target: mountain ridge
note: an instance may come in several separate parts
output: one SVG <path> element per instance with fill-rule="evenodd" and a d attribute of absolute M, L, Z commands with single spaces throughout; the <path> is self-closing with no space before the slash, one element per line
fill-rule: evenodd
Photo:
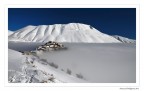
<path fill-rule="evenodd" d="M 37 26 L 29 25 L 16 31 L 12 34 L 9 37 L 9 41 L 13 41 L 30 42 L 46 42 L 50 41 L 63 42 L 74 42 L 91 43 L 121 43 L 121 41 L 115 38 L 114 37 L 107 34 L 101 32 L 96 29 L 90 25 L 79 23 L 70 23 L 66 24 L 62 24 L 46 25 L 39 25 Z"/>
<path fill-rule="evenodd" d="M 136 40 L 132 39 L 131 39 L 117 35 L 113 35 L 113 37 L 117 39 L 123 43 L 136 43 Z"/>

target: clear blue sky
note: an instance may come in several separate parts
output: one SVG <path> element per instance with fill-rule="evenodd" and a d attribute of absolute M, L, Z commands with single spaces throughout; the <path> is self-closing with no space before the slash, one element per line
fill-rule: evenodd
<path fill-rule="evenodd" d="M 134 39 L 136 38 L 136 9 L 134 8 L 9 8 L 8 11 L 8 29 L 12 31 L 14 31 L 24 27 L 28 25 L 44 25 L 57 24 L 76 23 L 81 23 L 88 24 L 94 27 L 100 31 L 107 34 L 112 35 L 118 35 Z"/>

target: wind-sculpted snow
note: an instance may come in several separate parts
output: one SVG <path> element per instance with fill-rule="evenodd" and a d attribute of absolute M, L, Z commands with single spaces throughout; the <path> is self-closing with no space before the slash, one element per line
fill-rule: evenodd
<path fill-rule="evenodd" d="M 61 42 L 77 42 L 94 43 L 120 43 L 120 41 L 116 39 L 109 35 L 102 33 L 96 29 L 89 25 L 77 23 L 71 23 L 67 24 L 62 24 L 46 25 L 32 26 L 30 25 L 21 29 L 20 29 L 16 31 L 11 35 L 9 37 L 9 41 L 13 41 L 30 42 L 46 42 L 50 41 Z"/>

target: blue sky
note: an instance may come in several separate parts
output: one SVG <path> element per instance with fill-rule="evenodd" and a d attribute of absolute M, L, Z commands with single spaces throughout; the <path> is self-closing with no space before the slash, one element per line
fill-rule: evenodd
<path fill-rule="evenodd" d="M 24 27 L 28 25 L 44 25 L 57 24 L 76 23 L 82 23 L 90 25 L 94 27 L 100 31 L 107 34 L 112 35 L 118 35 L 134 39 L 136 39 L 136 8 L 9 8 L 8 11 L 8 29 L 12 31 L 14 31 Z"/>

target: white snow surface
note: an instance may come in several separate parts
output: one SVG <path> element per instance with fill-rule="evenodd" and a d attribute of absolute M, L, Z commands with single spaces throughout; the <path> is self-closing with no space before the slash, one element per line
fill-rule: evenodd
<path fill-rule="evenodd" d="M 83 82 L 94 83 L 135 83 L 136 81 L 136 47 L 135 43 L 82 43 L 63 43 L 64 46 L 67 47 L 67 50 L 62 50 L 43 52 L 38 52 L 37 50 L 37 56 L 30 56 L 32 55 L 26 56 L 22 55 L 17 51 L 33 50 L 40 45 L 44 44 L 43 43 L 29 42 L 30 43 L 24 42 L 9 42 L 9 82 L 41 82 L 45 81 L 50 82 L 58 82 L 79 83 Z M 58 68 L 55 68 L 49 65 L 51 63 L 55 63 L 53 64 L 58 65 Z M 51 77 L 51 73 L 52 75 L 53 73 L 54 81 L 50 81 L 47 79 Z M 82 75 L 82 79 L 78 78 L 76 74 Z M 72 71 L 70 76 L 67 72 L 68 69 Z M 32 64 L 31 61 L 35 61 Z M 32 66 L 35 65 L 34 67 Z"/>
<path fill-rule="evenodd" d="M 46 63 L 48 62 L 44 62 L 41 58 L 40 60 L 38 57 L 30 55 L 22 55 L 20 52 L 10 49 L 8 51 L 9 54 L 8 57 L 9 62 L 8 60 L 8 81 L 11 83 L 68 83 L 66 82 L 72 83 L 81 82 L 79 83 L 83 82 L 87 82 L 85 80 L 77 78 L 71 75 L 69 75 L 59 69 L 54 68 L 47 64 Z"/>
<path fill-rule="evenodd" d="M 109 35 L 103 33 L 92 27 L 92 26 L 80 23 L 70 23 L 68 24 L 60 24 L 48 25 L 44 25 L 34 26 L 30 25 L 16 31 L 11 35 L 9 37 L 9 41 L 13 41 L 30 42 L 46 42 L 50 41 L 63 42 L 77 42 L 94 43 L 120 43 L 120 41 L 116 39 Z"/>
<path fill-rule="evenodd" d="M 116 35 L 112 36 L 123 43 L 136 43 L 136 40 L 131 39 L 124 37 Z"/>
<path fill-rule="evenodd" d="M 8 36 L 14 33 L 13 32 L 13 31 L 8 30 Z"/>

